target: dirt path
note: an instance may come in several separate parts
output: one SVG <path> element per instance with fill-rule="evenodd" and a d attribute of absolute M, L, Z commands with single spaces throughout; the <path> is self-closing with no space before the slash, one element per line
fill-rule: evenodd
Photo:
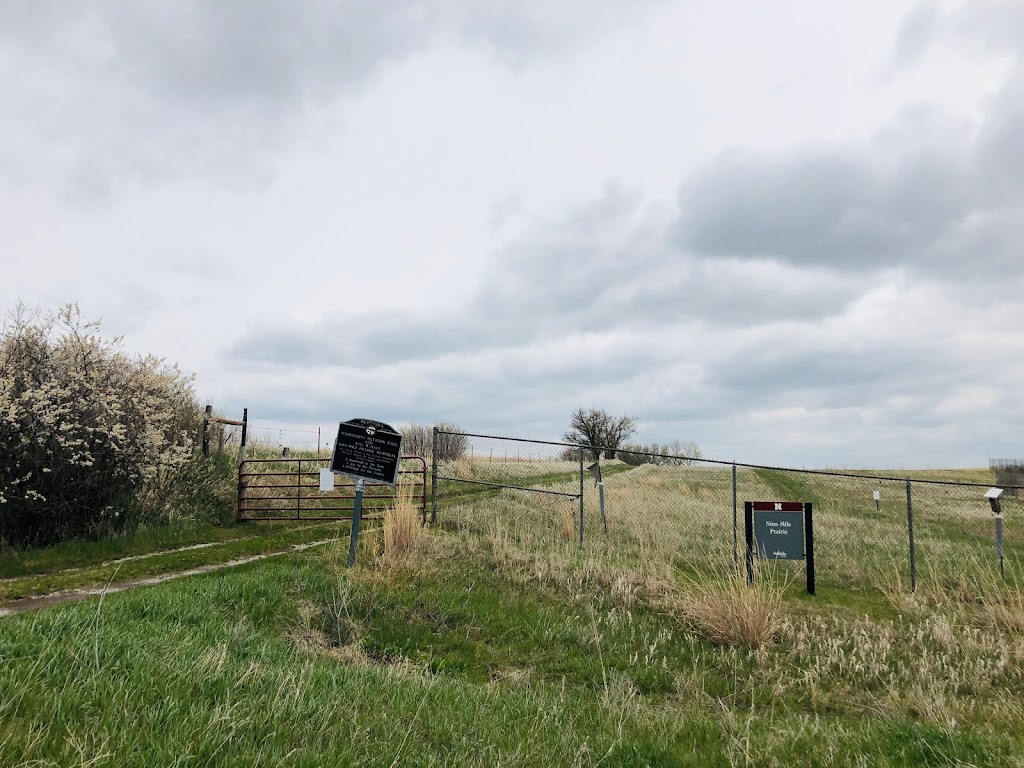
<path fill-rule="evenodd" d="M 103 568 L 127 562 L 147 559 L 166 555 L 227 545 L 249 540 L 249 536 L 225 539 L 220 541 L 202 543 L 169 549 L 160 549 L 136 555 L 127 556 L 111 560 L 66 568 L 55 571 L 48 572 L 44 575 L 58 575 L 77 572 L 88 569 Z M 31 578 L 45 574 L 28 573 L 22 575 L 4 578 L 0 579 L 0 583 L 7 583 Z M 332 522 L 320 523 L 298 527 L 294 530 L 307 530 L 330 526 L 336 523 Z"/>
<path fill-rule="evenodd" d="M 111 584 L 103 587 L 62 591 L 42 596 L 25 598 L 0 605 L 0 618 L 26 611 L 112 593 L 120 592 L 140 587 L 152 585 L 179 578 L 203 574 L 218 570 L 230 568 L 260 560 L 301 551 L 333 542 L 338 541 L 338 537 L 293 545 L 285 549 L 218 563 L 214 563 L 185 570 L 178 571 Z M 194 549 L 213 545 L 200 545 L 183 548 L 183 550 Z M 123 561 L 137 558 L 124 558 Z"/>

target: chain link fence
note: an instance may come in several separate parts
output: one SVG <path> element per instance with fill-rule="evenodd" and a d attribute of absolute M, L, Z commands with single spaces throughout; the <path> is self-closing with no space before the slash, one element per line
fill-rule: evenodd
<path fill-rule="evenodd" d="M 1017 487 L 1005 486 L 998 518 L 1006 523 L 1001 558 L 997 555 L 995 513 L 984 493 L 996 482 L 991 470 L 964 470 L 949 478 L 932 472 L 864 473 L 792 469 L 686 457 L 438 430 L 431 462 L 431 519 L 439 525 L 469 528 L 495 536 L 496 525 L 504 525 L 503 534 L 540 547 L 553 540 L 585 549 L 600 548 L 606 556 L 623 560 L 661 558 L 672 567 L 693 572 L 742 567 L 744 560 L 744 501 L 810 502 L 813 506 L 815 568 L 818 588 L 837 587 L 913 591 L 920 585 L 943 590 L 963 589 L 966 576 L 983 571 L 1018 582 L 1023 537 L 1019 534 L 1024 500 Z M 794 579 L 804 564 L 780 563 L 779 568 L 793 568 Z M 442 450 L 454 440 L 458 450 Z"/>

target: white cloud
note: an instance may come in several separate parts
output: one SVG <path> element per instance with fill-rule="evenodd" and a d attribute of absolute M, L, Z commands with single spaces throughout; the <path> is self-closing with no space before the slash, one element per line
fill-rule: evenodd
<path fill-rule="evenodd" d="M 697 440 L 708 455 L 775 463 L 842 466 L 968 464 L 1015 453 L 1024 417 L 1015 394 L 1024 382 L 1020 203 L 1024 192 L 1024 93 L 1013 7 L 993 2 L 924 10 L 908 2 L 699 2 L 603 3 L 335 2 L 157 3 L 97 0 L 69 8 L 57 2 L 16 3 L 0 34 L 0 253 L 6 270 L 0 300 L 7 307 L 20 297 L 52 306 L 74 299 L 137 350 L 162 354 L 199 373 L 199 391 L 232 413 L 247 405 L 255 423 L 328 427 L 341 418 L 365 414 L 393 423 L 446 419 L 476 430 L 550 438 L 560 435 L 573 408 L 595 406 L 638 416 L 643 441 Z"/>

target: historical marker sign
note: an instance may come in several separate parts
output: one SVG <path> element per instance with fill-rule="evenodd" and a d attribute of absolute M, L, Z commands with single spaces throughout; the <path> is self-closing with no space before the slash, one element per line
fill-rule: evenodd
<path fill-rule="evenodd" d="M 397 483 L 401 455 L 402 435 L 384 422 L 358 418 L 340 423 L 330 467 L 331 471 L 372 482 L 393 485 Z"/>
<path fill-rule="evenodd" d="M 804 504 L 796 502 L 753 502 L 754 521 L 754 535 L 757 546 L 757 556 L 764 559 L 777 559 L 800 560 L 804 559 Z"/>

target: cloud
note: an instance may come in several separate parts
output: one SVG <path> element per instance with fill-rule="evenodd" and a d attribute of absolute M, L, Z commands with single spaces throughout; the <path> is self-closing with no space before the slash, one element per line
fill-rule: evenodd
<path fill-rule="evenodd" d="M 513 352 L 548 339 L 629 330 L 656 334 L 691 325 L 737 326 L 786 320 L 815 320 L 839 311 L 857 296 L 860 288 L 823 269 L 798 270 L 766 261 L 760 263 L 692 258 L 672 246 L 669 215 L 621 186 L 612 183 L 593 199 L 567 207 L 561 214 L 532 221 L 496 250 L 494 265 L 463 303 L 449 310 L 425 314 L 409 311 L 351 317 L 324 316 L 318 323 L 287 326 L 252 325 L 225 351 L 232 364 L 262 368 L 304 368 L 332 361 L 338 365 L 382 365 L 401 360 L 425 360 L 495 351 Z"/>
<path fill-rule="evenodd" d="M 479 2 L 472 0 L 397 0 L 383 4 L 374 0 L 244 0 L 157 2 L 150 0 L 95 0 L 70 5 L 54 0 L 6 3 L 0 34 L 0 85 L 6 96 L 0 110 L 0 172 L 27 184 L 41 175 L 63 179 L 71 194 L 86 200 L 109 194 L 127 183 L 165 181 L 181 175 L 222 175 L 244 184 L 259 182 L 270 172 L 266 155 L 285 140 L 300 115 L 356 93 L 388 66 L 446 38 L 481 47 L 518 66 L 610 31 L 639 13 L 637 4 L 617 2 Z"/>
<path fill-rule="evenodd" d="M 892 55 L 892 68 L 898 70 L 911 66 L 917 63 L 934 41 L 941 17 L 940 11 L 933 2 L 921 2 L 905 16 L 899 31 Z"/>
<path fill-rule="evenodd" d="M 1015 56 L 1022 54 L 1021 43 L 1024 38 L 1024 7 L 1016 0 L 971 0 L 949 8 L 949 3 L 939 3 L 932 0 L 922 0 L 902 20 L 891 56 L 893 69 L 898 71 L 918 65 L 931 49 L 942 43 L 952 43 L 964 50 L 991 57 L 993 50 L 1006 51 Z"/>
<path fill-rule="evenodd" d="M 867 140 L 799 145 L 778 152 L 736 148 L 723 153 L 681 184 L 677 239 L 682 249 L 713 258 L 767 259 L 798 266 L 822 266 L 854 273 L 896 267 L 932 277 L 990 279 L 993 275 L 1024 274 L 1017 246 L 1024 232 L 1017 213 L 1024 198 L 1024 149 L 1018 137 L 1024 134 L 1024 5 L 991 0 L 969 3 L 947 10 L 934 3 L 921 3 L 905 17 L 892 56 L 896 71 L 913 68 L 941 42 L 989 56 L 1010 54 L 1010 62 L 1002 87 L 980 105 L 979 116 L 956 117 L 931 104 L 905 105 L 892 120 Z"/>
<path fill-rule="evenodd" d="M 1015 250 L 1022 232 L 1016 212 L 1024 194 L 1024 152 L 1017 137 L 1024 134 L 1024 82 L 1018 71 L 992 101 L 978 130 L 926 107 L 909 108 L 868 142 L 799 148 L 777 153 L 737 150 L 724 154 L 681 186 L 678 231 L 680 247 L 701 255 L 748 259 L 771 259 L 794 265 L 824 266 L 847 271 L 906 268 L 932 275 L 989 277 L 993 274 L 1024 271 L 1024 263 Z"/>

